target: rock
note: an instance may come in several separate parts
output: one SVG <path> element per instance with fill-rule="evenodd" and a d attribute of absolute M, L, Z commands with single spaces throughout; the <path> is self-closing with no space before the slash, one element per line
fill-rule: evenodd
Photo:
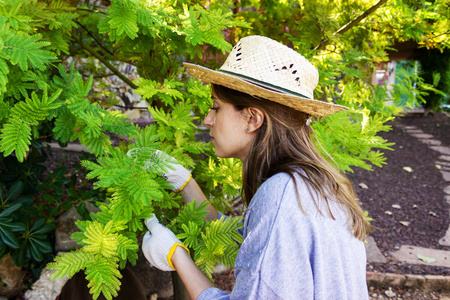
<path fill-rule="evenodd" d="M 450 161 L 450 156 L 444 155 L 440 155 L 442 156 L 439 156 L 440 161 L 441 160 Z"/>
<path fill-rule="evenodd" d="M 74 248 L 80 248 L 81 246 L 76 243 L 76 241 L 71 239 L 70 237 L 72 233 L 79 231 L 79 228 L 75 224 L 76 221 L 82 219 L 78 213 L 75 207 L 71 207 L 69 210 L 62 215 L 56 220 L 55 241 L 55 251 L 67 251 Z M 98 212 L 99 208 L 95 206 L 90 203 L 86 203 L 86 209 L 90 212 Z"/>
<path fill-rule="evenodd" d="M 403 171 L 404 170 L 408 172 L 412 172 L 413 171 L 411 167 L 403 167 Z"/>
<path fill-rule="evenodd" d="M 139 109 L 131 109 L 126 111 L 125 116 L 130 120 L 139 119 L 141 115 Z"/>
<path fill-rule="evenodd" d="M 364 183 L 360 183 L 358 186 L 363 189 L 368 189 L 368 186 Z"/>
<path fill-rule="evenodd" d="M 448 181 L 446 182 L 450 181 L 450 172 L 446 171 L 442 171 L 442 170 L 440 171 L 445 181 Z"/>
<path fill-rule="evenodd" d="M 439 146 L 443 143 L 442 142 L 438 140 L 430 139 L 421 139 L 423 140 L 419 140 L 423 143 L 428 145 Z"/>
<path fill-rule="evenodd" d="M 445 236 L 439 240 L 439 244 L 445 246 L 450 246 L 450 227 L 449 227 L 446 232 Z"/>
<path fill-rule="evenodd" d="M 56 222 L 55 239 L 55 251 L 67 251 L 74 248 L 81 246 L 76 243 L 76 241 L 71 239 L 70 237 L 72 233 L 79 231 L 78 227 L 75 224 L 76 221 L 82 219 L 80 215 L 77 212 L 75 207 L 72 207 L 66 212 L 58 218 Z"/>
<path fill-rule="evenodd" d="M 410 135 L 419 139 L 432 139 L 433 137 L 433 135 L 429 134 L 412 134 Z"/>
<path fill-rule="evenodd" d="M 386 263 L 387 261 L 379 249 L 373 237 L 369 236 L 366 239 L 365 248 L 368 262 L 373 262 Z"/>
<path fill-rule="evenodd" d="M 407 133 L 412 134 L 423 134 L 424 132 L 420 129 L 407 129 L 407 131 L 406 129 Z"/>
<path fill-rule="evenodd" d="M 52 270 L 44 269 L 42 272 L 40 277 L 25 294 L 24 297 L 25 300 L 38 300 L 55 299 L 60 293 L 64 284 L 68 281 L 67 277 L 61 279 L 57 279 L 53 281 L 51 279 L 52 274 L 56 271 Z"/>
<path fill-rule="evenodd" d="M 3 296 L 7 298 L 14 298 L 20 293 L 23 288 L 23 279 L 26 273 L 26 272 L 22 271 L 21 268 L 14 265 L 12 257 L 8 254 L 7 256 L 3 257 L 0 261 L 0 275 L 1 279 L 0 290 L 0 296 Z"/>
<path fill-rule="evenodd" d="M 438 146 L 430 146 L 430 148 L 445 155 L 450 155 L 450 147 Z"/>
<path fill-rule="evenodd" d="M 401 206 L 397 204 L 392 204 L 391 206 L 396 209 L 401 209 Z"/>
<path fill-rule="evenodd" d="M 393 292 L 391 287 L 389 287 L 389 289 L 385 291 L 385 295 L 390 298 L 392 298 L 396 296 L 395 292 Z"/>
<path fill-rule="evenodd" d="M 444 188 L 444 193 L 449 194 L 450 194 L 450 186 L 448 186 Z"/>
<path fill-rule="evenodd" d="M 395 259 L 411 264 L 420 264 L 425 265 L 446 267 L 450 267 L 450 251 L 441 250 L 425 248 L 421 247 L 406 245 L 402 245 L 399 251 L 389 252 Z M 435 258 L 435 261 L 432 263 L 423 261 L 418 258 L 417 253 L 423 256 Z"/>

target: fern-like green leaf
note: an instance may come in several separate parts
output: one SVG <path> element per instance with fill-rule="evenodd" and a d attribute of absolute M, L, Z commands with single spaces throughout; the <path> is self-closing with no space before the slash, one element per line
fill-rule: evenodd
<path fill-rule="evenodd" d="M 92 254 L 84 252 L 82 249 L 79 249 L 71 252 L 62 253 L 61 255 L 55 257 L 55 261 L 47 265 L 47 268 L 51 270 L 56 270 L 51 277 L 52 281 L 53 280 L 67 276 L 70 278 L 76 273 L 81 270 L 85 269 L 89 261 L 90 263 L 94 258 Z"/>
<path fill-rule="evenodd" d="M 139 173 L 134 176 L 133 180 L 127 181 L 127 188 L 130 195 L 133 201 L 137 201 L 141 202 L 145 205 L 151 205 L 152 201 L 158 201 L 158 202 L 163 200 L 163 195 L 161 191 L 160 192 L 160 187 L 158 183 L 152 179 L 150 175 L 146 173 Z"/>
<path fill-rule="evenodd" d="M 57 59 L 56 55 L 49 51 L 43 50 L 42 48 L 49 45 L 50 43 L 43 41 L 38 41 L 43 37 L 39 34 L 37 34 L 30 36 L 25 35 L 18 32 L 11 32 L 5 36 L 4 44 L 8 48 L 4 51 L 9 54 L 11 58 L 11 63 L 14 65 L 18 64 L 23 71 L 27 71 L 29 67 L 44 70 L 47 66 L 49 64 Z"/>
<path fill-rule="evenodd" d="M 19 162 L 23 162 L 24 159 L 31 143 L 31 128 L 29 124 L 15 117 L 11 117 L 8 121 L 0 131 L 0 142 L 1 146 L 0 149 L 4 154 L 4 156 L 8 156 L 14 151 Z"/>
<path fill-rule="evenodd" d="M 55 121 L 55 126 L 53 129 L 54 135 L 55 133 L 54 138 L 57 140 L 66 141 L 72 136 L 75 130 L 76 126 L 76 122 L 77 120 L 75 116 L 71 113 L 67 111 L 67 112 L 59 116 L 58 117 Z"/>
<path fill-rule="evenodd" d="M 112 133 L 113 133 L 125 136 L 132 136 L 137 133 L 137 127 L 125 117 L 125 115 L 119 111 L 109 111 L 105 115 L 102 120 L 102 128 Z"/>
<path fill-rule="evenodd" d="M 90 103 L 90 101 L 80 96 L 74 96 L 65 101 L 72 114 L 76 115 L 81 118 L 85 119 L 89 119 L 90 117 L 94 117 L 99 118 L 102 116 L 101 113 L 101 109 L 98 105 L 94 105 Z"/>
<path fill-rule="evenodd" d="M 140 201 L 134 201 L 130 196 L 126 188 L 122 187 L 118 187 L 116 191 L 111 199 L 111 203 L 110 207 L 113 215 L 113 221 L 122 220 L 127 222 L 133 219 L 134 216 L 138 214 L 140 210 L 144 207 Z"/>
<path fill-rule="evenodd" d="M 199 242 L 199 238 L 201 233 L 202 227 L 197 225 L 196 223 L 190 221 L 189 220 L 188 225 L 184 224 L 182 224 L 182 228 L 184 232 L 184 233 L 177 234 L 177 238 L 178 238 L 183 241 L 184 244 L 189 248 L 194 248 Z"/>
<path fill-rule="evenodd" d="M 11 108 L 10 103 L 9 101 L 4 101 L 2 98 L 4 97 L 0 97 L 0 121 L 1 121 L 8 118 L 9 117 Z"/>
<path fill-rule="evenodd" d="M 160 137 L 157 133 L 157 126 L 155 125 L 149 125 L 151 126 L 147 126 L 143 129 L 140 129 L 139 134 L 135 137 L 135 142 L 132 146 L 136 148 L 142 148 L 159 149 L 161 144 L 157 141 L 161 138 Z"/>
<path fill-rule="evenodd" d="M 118 1 L 113 1 L 113 5 L 109 9 L 110 14 L 110 18 L 109 22 L 111 29 L 115 29 L 117 35 L 121 35 L 125 32 L 127 36 L 131 39 L 137 38 L 137 33 L 139 29 L 137 25 L 137 17 L 135 9 L 130 8 L 123 5 Z"/>
<path fill-rule="evenodd" d="M 86 272 L 86 278 L 89 282 L 88 286 L 92 295 L 94 299 L 97 299 L 101 292 L 108 300 L 112 300 L 112 298 L 117 296 L 121 284 L 119 280 L 122 276 L 118 270 L 118 266 L 117 263 L 104 257 L 96 256 L 94 260 L 90 261 L 87 265 Z"/>
<path fill-rule="evenodd" d="M 83 247 L 84 252 L 91 253 L 94 255 L 98 254 L 104 257 L 109 258 L 116 256 L 116 250 L 118 245 L 117 234 L 113 232 L 112 228 L 113 224 L 113 220 L 104 225 L 97 222 L 91 222 L 87 227 L 85 233 L 84 233 L 86 237 L 83 242 L 87 245 Z"/>
<path fill-rule="evenodd" d="M 193 202 L 188 203 L 183 207 L 178 216 L 177 221 L 181 224 L 187 224 L 191 221 L 198 224 L 205 220 L 206 216 L 208 213 L 208 211 L 206 211 L 206 207 L 210 204 L 206 201 L 204 201 L 199 205 L 197 207 L 197 203 L 196 200 L 191 201 Z"/>
<path fill-rule="evenodd" d="M 43 92 L 42 99 L 39 99 L 38 95 L 33 91 L 31 95 L 31 100 L 29 97 L 24 101 L 17 103 L 12 109 L 11 113 L 19 118 L 24 120 L 35 125 L 37 125 L 39 121 L 46 119 L 50 111 L 57 108 L 63 104 L 61 102 L 57 101 L 58 97 L 62 90 L 58 90 L 51 96 L 53 97 L 48 98 L 47 93 L 47 88 Z"/>
<path fill-rule="evenodd" d="M 111 187 L 115 185 L 119 186 L 133 177 L 133 173 L 129 166 L 133 163 L 128 161 L 128 165 L 124 160 L 117 156 L 113 155 L 118 153 L 112 152 L 113 156 L 109 158 L 103 157 L 99 159 L 99 164 L 89 161 L 82 161 L 82 165 L 86 168 L 92 172 L 87 174 L 87 179 L 92 179 L 97 178 L 99 181 L 95 183 L 95 188 L 103 187 L 107 188 Z M 126 155 L 122 158 L 126 159 Z"/>
<path fill-rule="evenodd" d="M 89 138 L 84 136 L 79 136 L 80 143 L 84 145 L 88 148 L 90 152 L 96 154 L 94 155 L 100 156 L 104 153 L 106 149 L 110 148 L 111 144 L 111 142 L 108 136 L 102 133 L 98 136 Z"/>
<path fill-rule="evenodd" d="M 123 235 L 119 235 L 118 238 L 118 243 L 117 252 L 120 258 L 124 260 L 126 260 L 129 255 L 129 252 L 135 252 L 139 250 L 138 244 L 136 238 L 133 239 L 129 237 Z"/>

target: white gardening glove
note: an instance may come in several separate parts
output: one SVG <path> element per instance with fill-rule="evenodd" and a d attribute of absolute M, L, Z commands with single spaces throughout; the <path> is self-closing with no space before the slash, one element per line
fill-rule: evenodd
<path fill-rule="evenodd" d="M 192 177 L 191 172 L 178 163 L 176 159 L 164 152 L 160 150 L 143 147 L 141 148 L 136 148 L 129 150 L 127 154 L 130 158 L 137 159 L 142 155 L 148 155 L 149 152 L 152 153 L 149 159 L 144 162 L 143 170 L 152 169 L 157 172 L 162 172 L 162 176 L 174 187 L 173 190 L 177 192 L 182 191 Z M 165 168 L 162 170 L 161 166 L 168 164 L 172 167 L 168 168 Z"/>
<path fill-rule="evenodd" d="M 165 179 L 174 187 L 173 191 L 177 192 L 182 191 L 191 179 L 192 177 L 191 172 L 178 163 L 176 159 L 164 152 L 156 149 L 156 155 L 166 159 L 168 163 L 172 166 L 173 169 L 169 169 L 164 173 L 162 174 Z"/>
<path fill-rule="evenodd" d="M 156 217 L 153 217 L 144 221 L 149 231 L 144 236 L 142 246 L 142 250 L 147 260 L 155 267 L 163 271 L 174 271 L 175 269 L 172 263 L 172 257 L 177 247 L 180 246 L 186 250 L 189 254 L 189 251 L 174 234 L 171 230 L 160 224 Z"/>

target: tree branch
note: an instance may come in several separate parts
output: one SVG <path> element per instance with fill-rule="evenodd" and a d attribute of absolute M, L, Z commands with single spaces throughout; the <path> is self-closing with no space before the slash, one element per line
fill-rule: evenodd
<path fill-rule="evenodd" d="M 82 24 L 77 21 L 74 22 L 76 23 L 85 30 L 88 34 L 88 35 L 92 37 L 95 42 L 106 52 L 112 56 L 114 57 L 114 54 L 111 52 L 99 42 L 93 34 Z"/>
<path fill-rule="evenodd" d="M 77 21 L 74 22 L 78 24 L 78 25 L 88 33 L 99 46 L 101 48 L 110 55 L 117 59 L 118 60 L 134 66 L 135 66 L 135 64 L 118 57 L 104 46 L 98 40 L 93 34 L 93 33 L 88 30 L 85 26 Z"/>
<path fill-rule="evenodd" d="M 87 8 L 85 8 L 77 7 L 76 9 L 81 11 L 85 11 L 91 13 L 96 13 L 107 14 L 104 11 L 91 9 Z"/>
<path fill-rule="evenodd" d="M 80 46 L 91 54 L 98 59 L 109 69 L 117 76 L 135 90 L 139 87 L 136 85 L 129 79 L 123 74 L 119 71 L 107 60 L 79 38 L 75 33 L 72 37 Z"/>
<path fill-rule="evenodd" d="M 379 0 L 378 2 L 366 11 L 364 12 L 353 20 L 346 24 L 333 34 L 334 35 L 341 35 L 343 34 L 355 26 L 368 16 L 375 11 L 380 7 L 385 4 L 388 0 Z M 329 40 L 324 40 L 320 45 L 316 47 L 316 50 L 321 50 L 325 48 L 329 43 Z"/>

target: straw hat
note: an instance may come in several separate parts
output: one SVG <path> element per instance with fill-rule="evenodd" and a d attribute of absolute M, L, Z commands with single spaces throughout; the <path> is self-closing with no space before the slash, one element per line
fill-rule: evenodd
<path fill-rule="evenodd" d="M 249 36 L 242 39 L 236 44 L 219 70 L 213 70 L 197 65 L 189 63 L 183 63 L 187 70 L 194 77 L 204 82 L 220 85 L 255 96 L 276 102 L 317 117 L 322 117 L 348 108 L 346 107 L 313 99 L 313 91 L 317 85 L 319 76 L 316 68 L 304 57 L 292 49 L 269 38 L 261 36 Z"/>

